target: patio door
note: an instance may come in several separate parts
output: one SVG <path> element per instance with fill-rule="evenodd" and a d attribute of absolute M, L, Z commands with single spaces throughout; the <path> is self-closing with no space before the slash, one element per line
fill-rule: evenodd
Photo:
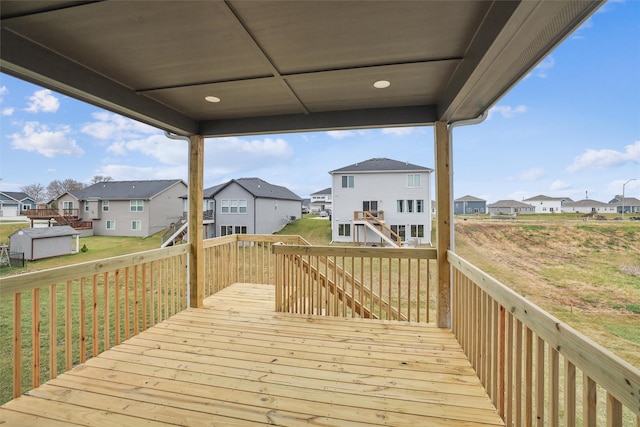
<path fill-rule="evenodd" d="M 378 202 L 377 200 L 375 201 L 363 201 L 363 211 L 369 211 L 374 217 L 378 217 Z"/>

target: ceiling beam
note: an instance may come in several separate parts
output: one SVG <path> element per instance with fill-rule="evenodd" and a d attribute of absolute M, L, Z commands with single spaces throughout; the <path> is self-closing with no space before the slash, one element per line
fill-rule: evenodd
<path fill-rule="evenodd" d="M 342 130 L 362 128 L 391 127 L 420 126 L 432 125 L 436 120 L 436 107 L 429 105 L 424 106 L 399 107 L 323 112 L 312 113 L 232 119 L 205 121 L 201 122 L 200 133 L 206 137 L 214 137 L 298 132 L 315 131 Z"/>
<path fill-rule="evenodd" d="M 196 121 L 111 80 L 24 38 L 2 27 L 0 35 L 0 50 L 2 54 L 0 61 L 0 71 L 38 85 L 89 103 L 96 106 L 180 135 L 195 135 L 199 127 Z"/>

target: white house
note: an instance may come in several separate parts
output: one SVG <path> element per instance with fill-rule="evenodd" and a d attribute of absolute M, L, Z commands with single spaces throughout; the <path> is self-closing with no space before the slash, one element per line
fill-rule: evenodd
<path fill-rule="evenodd" d="M 398 245 L 414 243 L 419 244 L 431 244 L 431 212 L 429 204 L 431 199 L 431 174 L 433 170 L 425 167 L 385 158 L 374 158 L 328 172 L 332 175 L 333 210 L 332 215 L 332 241 L 337 242 L 357 242 L 363 244 Z"/>
<path fill-rule="evenodd" d="M 315 213 L 322 211 L 332 210 L 332 191 L 331 187 L 327 188 L 311 194 L 310 197 L 310 212 Z"/>
<path fill-rule="evenodd" d="M 585 199 L 574 202 L 569 202 L 564 204 L 563 208 L 565 213 L 582 213 L 586 214 L 591 213 L 614 213 L 617 211 L 617 207 L 614 205 L 598 201 L 591 199 Z"/>
<path fill-rule="evenodd" d="M 572 198 L 566 197 L 552 197 L 543 195 L 539 195 L 526 199 L 524 199 L 523 202 L 529 204 L 535 208 L 535 213 L 561 213 L 562 211 L 563 204 L 569 202 L 573 202 Z"/>

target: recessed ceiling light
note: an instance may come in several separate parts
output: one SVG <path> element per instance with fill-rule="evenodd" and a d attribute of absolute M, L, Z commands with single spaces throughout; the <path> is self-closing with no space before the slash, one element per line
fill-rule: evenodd
<path fill-rule="evenodd" d="M 221 102 L 221 99 L 219 97 L 213 96 L 207 96 L 206 95 L 205 100 L 212 103 L 217 103 Z"/>
<path fill-rule="evenodd" d="M 376 88 L 381 89 L 389 87 L 392 84 L 387 80 L 381 80 L 374 82 L 373 86 Z"/>

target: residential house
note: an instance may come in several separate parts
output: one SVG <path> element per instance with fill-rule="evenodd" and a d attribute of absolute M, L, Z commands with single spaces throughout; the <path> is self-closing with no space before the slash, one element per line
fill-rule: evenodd
<path fill-rule="evenodd" d="M 21 228 L 10 235 L 10 248 L 12 252 L 23 252 L 25 259 L 30 261 L 47 258 L 75 253 L 79 252 L 79 240 L 80 232 L 69 226 L 60 226 L 56 227 L 32 228 Z"/>
<path fill-rule="evenodd" d="M 205 211 L 212 211 L 215 227 L 206 227 L 206 238 L 236 234 L 270 234 L 281 229 L 292 220 L 302 217 L 302 199 L 294 193 L 285 187 L 271 184 L 259 178 L 238 178 L 203 190 Z"/>
<path fill-rule="evenodd" d="M 602 202 L 591 199 L 585 199 L 573 202 L 568 202 L 563 205 L 563 212 L 568 213 L 584 213 L 582 214 L 597 213 L 601 214 L 608 213 L 615 213 L 617 208 L 615 205 Z"/>
<path fill-rule="evenodd" d="M 146 237 L 164 229 L 181 219 L 183 212 L 183 205 L 181 197 L 187 190 L 187 185 L 180 179 L 172 180 L 116 181 L 100 182 L 76 191 L 67 192 L 55 199 L 58 211 L 62 214 L 74 213 L 80 220 L 93 222 L 93 235 L 118 236 L 129 236 Z"/>
<path fill-rule="evenodd" d="M 567 202 L 573 202 L 572 198 L 566 197 L 552 197 L 543 195 L 539 195 L 523 200 L 524 202 L 529 204 L 535 208 L 535 213 L 561 213 L 562 211 L 563 204 Z"/>
<path fill-rule="evenodd" d="M 311 206 L 310 204 L 311 213 L 317 213 L 321 211 L 331 211 L 332 207 L 332 191 L 331 187 L 327 188 L 311 194 Z"/>
<path fill-rule="evenodd" d="M 482 214 L 486 214 L 487 212 L 486 200 L 472 196 L 468 195 L 454 200 L 454 214 L 457 215 Z"/>
<path fill-rule="evenodd" d="M 531 214 L 535 213 L 535 208 L 529 204 L 521 202 L 514 200 L 500 200 L 487 206 L 489 214 Z"/>
<path fill-rule="evenodd" d="M 333 208 L 332 219 L 332 241 L 337 242 L 352 242 L 397 245 L 407 241 L 431 244 L 431 211 L 428 205 L 431 199 L 431 174 L 433 170 L 429 168 L 386 158 L 374 158 L 331 171 L 332 179 Z"/>
<path fill-rule="evenodd" d="M 608 203 L 615 206 L 618 213 L 622 213 L 624 207 L 624 213 L 640 213 L 640 199 L 632 197 L 624 197 L 624 201 L 622 195 L 617 195 Z"/>
<path fill-rule="evenodd" d="M 30 209 L 34 209 L 36 206 L 36 202 L 25 193 L 23 192 L 0 191 L 0 217 L 7 217 L 23 215 Z"/>

